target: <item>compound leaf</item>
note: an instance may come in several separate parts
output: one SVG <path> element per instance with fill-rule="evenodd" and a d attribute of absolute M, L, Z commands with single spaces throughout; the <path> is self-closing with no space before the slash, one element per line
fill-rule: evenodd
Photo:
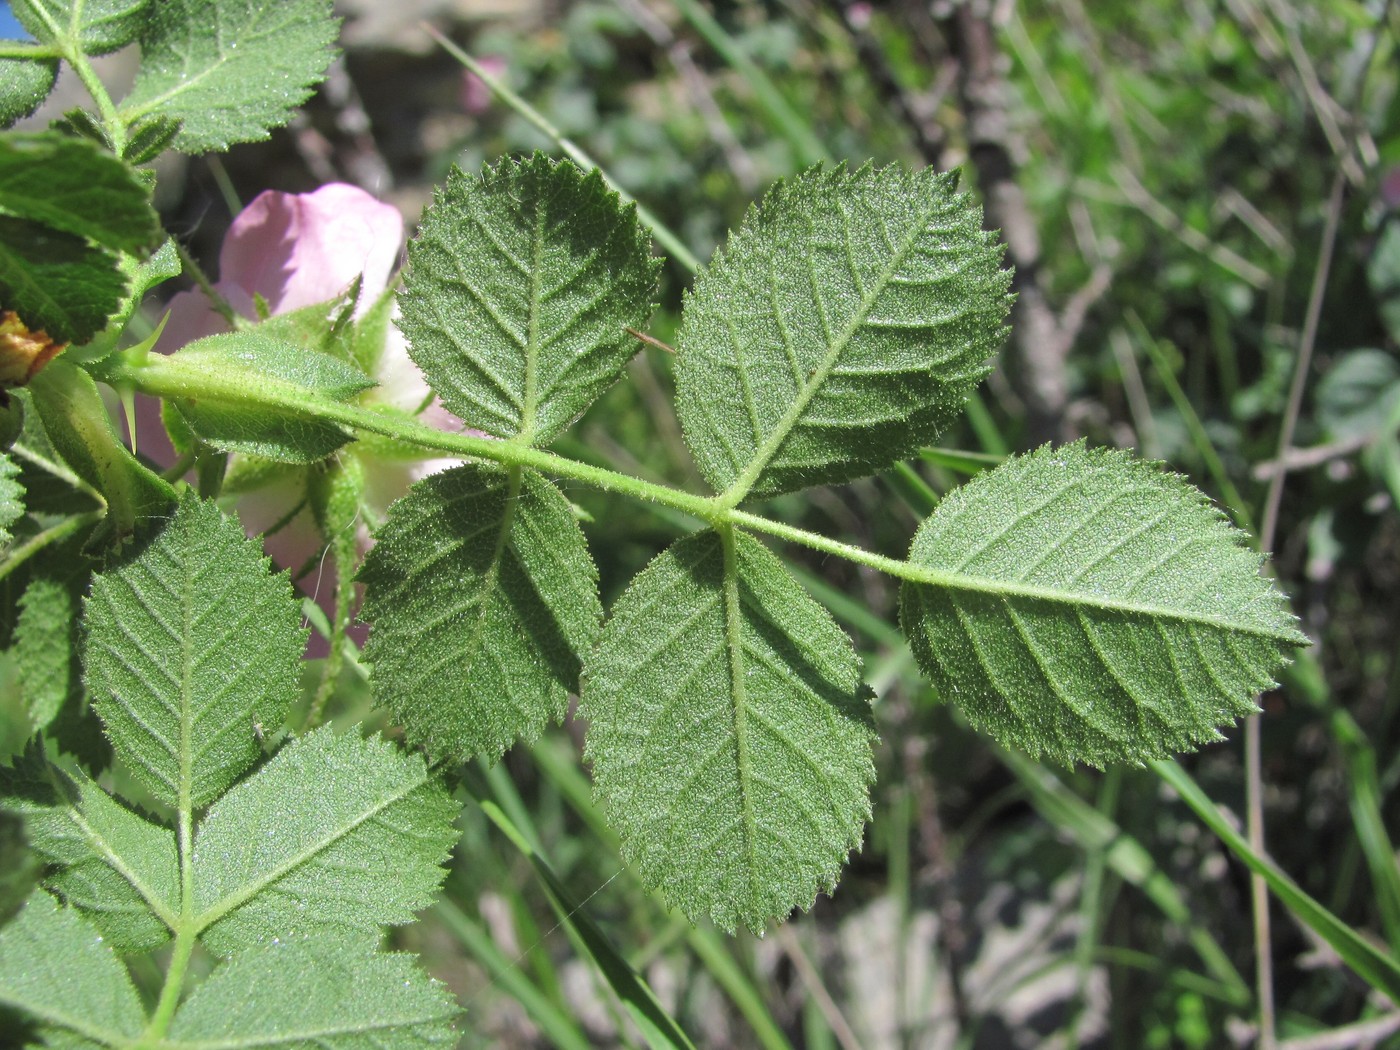
<path fill-rule="evenodd" d="M 445 987 L 423 975 L 409 955 L 374 953 L 362 943 L 323 937 L 307 941 L 273 944 L 245 951 L 218 967 L 178 1010 L 169 1033 L 173 1045 L 249 1048 L 274 1047 L 284 1050 L 421 1050 L 433 1046 L 452 1047 L 458 1039 L 451 1023 L 459 1011 Z"/>
<path fill-rule="evenodd" d="M 0 1004 L 22 1009 L 35 1018 L 50 1045 L 71 1045 L 74 1037 L 104 1046 L 113 1045 L 114 1037 L 133 1042 L 145 1027 L 145 1014 L 127 971 L 100 934 L 73 909 L 61 907 L 50 894 L 36 890 L 15 919 L 0 930 Z"/>
<path fill-rule="evenodd" d="M 586 670 L 580 714 L 590 721 L 585 755 L 592 760 L 597 799 L 621 837 L 623 854 L 649 885 L 694 920 L 707 911 L 719 926 L 732 930 L 739 922 L 758 932 L 768 919 L 811 904 L 819 888 L 830 891 L 869 814 L 868 785 L 873 779 L 871 715 L 853 646 L 826 612 L 809 598 L 773 555 L 750 536 L 707 531 L 673 545 L 636 578 L 617 602 Z"/>
<path fill-rule="evenodd" d="M 148 191 L 127 165 L 85 140 L 50 132 L 27 134 L 14 133 L 0 136 L 0 211 L 88 239 L 107 248 L 144 256 L 161 241 L 162 231 Z"/>
<path fill-rule="evenodd" d="M 542 445 L 566 427 L 614 381 L 638 345 L 624 329 L 646 322 L 660 264 L 650 257 L 649 244 L 632 207 L 606 188 L 597 170 L 585 175 L 576 165 L 537 154 L 524 161 L 504 160 L 475 179 L 454 168 L 424 218 L 420 235 L 409 245 L 409 266 L 400 302 L 411 355 L 447 407 L 471 426 L 495 435 Z"/>
<path fill-rule="evenodd" d="M 144 26 L 146 11 L 152 0 L 11 0 L 11 9 L 16 19 L 39 41 L 54 44 L 74 43 L 86 55 L 97 55 L 109 53 L 135 41 Z"/>
<path fill-rule="evenodd" d="M 1280 593 L 1259 572 L 1260 559 L 1196 488 L 1121 451 L 1089 450 L 1081 443 L 1059 448 L 1043 447 L 978 477 L 945 499 L 915 536 L 908 561 L 931 576 L 928 582 L 905 581 L 901 595 L 901 622 L 921 667 L 945 698 L 956 702 L 974 724 L 1006 744 L 1067 763 L 1142 762 L 1221 738 L 1218 727 L 1255 710 L 1253 695 L 1272 686 L 1286 646 L 1305 644 Z"/>
<path fill-rule="evenodd" d="M 561 492 L 532 470 L 465 464 L 426 478 L 394 505 L 359 576 L 368 587 L 363 617 L 374 624 L 366 649 L 376 698 L 406 727 L 408 739 L 438 757 L 463 758 L 479 754 L 494 760 L 519 737 L 534 738 L 548 721 L 563 719 L 569 690 L 576 689 L 581 655 L 591 650 L 602 614 L 594 568 L 583 536 Z"/>
<path fill-rule="evenodd" d="M 201 807 L 223 792 L 242 770 L 262 754 L 253 726 L 280 726 L 297 685 L 305 633 L 286 572 L 272 575 L 259 546 L 214 506 L 186 493 L 171 520 L 143 548 L 95 577 L 86 608 L 85 664 L 88 688 L 118 755 L 160 800 L 172 806 Z"/>
<path fill-rule="evenodd" d="M 36 59 L 0 58 L 0 128 L 8 128 L 17 121 L 31 114 L 48 96 L 56 83 L 58 68 L 57 59 Z M 3 41 L 9 45 L 13 41 Z"/>
<path fill-rule="evenodd" d="M 254 775 L 239 783 L 211 807 L 198 831 L 193 848 L 194 909 L 208 947 L 225 955 L 255 945 L 297 939 L 328 928 L 365 935 L 366 943 L 376 943 L 381 925 L 410 923 L 416 910 L 429 904 L 445 873 L 441 866 L 457 836 L 453 823 L 458 807 L 420 755 L 405 753 L 389 742 L 348 733 L 339 737 L 324 727 L 290 743 Z"/>
<path fill-rule="evenodd" d="M 20 470 L 7 453 L 0 451 L 0 551 L 12 540 L 11 528 L 24 514 L 24 501 L 25 490 L 19 480 Z"/>
<path fill-rule="evenodd" d="M 121 110 L 128 125 L 153 113 L 182 122 L 174 147 L 188 153 L 223 150 L 233 143 L 266 140 L 269 129 L 286 123 L 295 108 L 307 99 L 333 59 L 338 23 L 327 0 L 160 0 L 151 11 L 141 36 L 142 60 L 136 81 Z"/>
<path fill-rule="evenodd" d="M 118 952 L 148 951 L 166 941 L 179 910 L 179 876 L 174 832 L 141 817 L 116 801 L 81 772 L 68 773 L 45 762 L 41 752 L 32 748 L 13 770 L 0 770 L 0 804 L 23 817 L 29 843 L 46 861 L 59 869 L 46 883 L 70 905 L 78 908 Z"/>
<path fill-rule="evenodd" d="M 981 211 L 966 194 L 955 194 L 956 174 L 865 166 L 854 173 L 813 169 L 778 184 L 747 216 L 686 295 L 676 361 L 677 407 L 687 442 L 709 484 L 735 499 L 848 480 L 886 468 L 928 442 L 955 416 L 1004 337 L 1011 272 L 999 268 L 1003 249 L 981 226 Z"/>

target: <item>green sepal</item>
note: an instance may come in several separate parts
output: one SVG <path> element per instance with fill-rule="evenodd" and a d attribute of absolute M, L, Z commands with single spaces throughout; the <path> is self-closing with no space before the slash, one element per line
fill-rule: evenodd
<path fill-rule="evenodd" d="M 287 463 L 310 463 L 324 458 L 352 439 L 352 433 L 341 425 L 299 413 L 246 403 L 236 396 L 241 389 L 278 387 L 291 398 L 346 400 L 375 385 L 366 375 L 340 359 L 263 335 L 260 328 L 204 338 L 189 344 L 162 363 L 200 376 L 206 388 L 221 385 L 233 392 L 227 399 L 203 392 L 197 399 L 176 397 L 171 399 L 193 431 L 208 444 L 225 451 L 246 453 Z"/>
<path fill-rule="evenodd" d="M 122 159 L 129 164 L 142 165 L 154 160 L 172 146 L 181 129 L 181 121 L 161 115 L 154 115 L 138 120 L 128 131 L 128 140 L 122 152 Z"/>
<path fill-rule="evenodd" d="M 141 526 L 164 518 L 175 501 L 174 489 L 130 454 L 115 431 L 94 381 L 88 373 L 58 357 L 34 377 L 28 386 L 49 441 L 73 471 L 101 494 L 106 503 L 106 519 L 89 541 L 90 548 L 126 541 Z"/>

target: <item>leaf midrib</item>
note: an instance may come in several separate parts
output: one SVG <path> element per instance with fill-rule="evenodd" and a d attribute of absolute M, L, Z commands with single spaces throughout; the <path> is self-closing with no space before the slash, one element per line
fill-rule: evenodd
<path fill-rule="evenodd" d="M 1232 621 L 1193 610 L 1180 609 L 1069 590 L 1058 590 L 1050 587 L 953 572 L 912 562 L 906 563 L 912 571 L 899 574 L 910 583 L 958 592 L 983 594 L 1008 600 L 1019 599 L 1037 600 L 1081 609 L 1087 607 L 1104 611 L 1206 626 L 1256 637 L 1295 644 L 1306 643 L 1306 638 L 1297 632 Z"/>
<path fill-rule="evenodd" d="M 745 877 L 750 893 L 754 890 L 753 875 L 758 865 L 757 848 L 757 820 L 753 805 L 753 791 L 751 783 L 754 778 L 748 743 L 747 720 L 749 699 L 745 679 L 744 654 L 742 633 L 743 613 L 738 586 L 739 572 L 735 530 L 731 527 L 716 529 L 722 548 L 722 587 L 726 645 L 729 657 L 737 782 L 742 802 L 745 869 Z"/>
<path fill-rule="evenodd" d="M 217 60 L 193 76 L 182 76 L 179 82 L 164 92 L 153 96 L 127 112 L 123 117 L 128 124 L 153 111 L 157 110 L 166 103 L 198 87 L 204 79 L 220 71 L 225 65 L 234 61 L 234 57 L 221 41 L 216 42 Z M 261 32 L 253 31 L 245 42 L 253 46 L 264 37 L 277 35 L 284 27 L 285 23 L 267 27 Z M 179 61 L 182 67 L 190 56 L 182 54 Z"/>
<path fill-rule="evenodd" d="M 514 440 L 531 445 L 535 436 L 538 394 L 538 369 L 541 350 L 540 329 L 540 316 L 542 308 L 542 296 L 541 279 L 543 264 L 542 258 L 544 243 L 546 210 L 542 201 L 537 198 L 534 202 L 535 220 L 531 238 L 531 258 L 529 304 L 526 336 L 524 390 L 520 430 Z"/>
<path fill-rule="evenodd" d="M 814 369 L 805 385 L 800 388 L 793 405 L 774 428 L 750 461 L 748 466 L 720 497 L 721 505 L 728 508 L 737 507 L 760 477 L 827 380 L 852 338 L 864 323 L 875 303 L 906 259 L 925 230 L 929 219 L 939 206 L 939 201 L 927 201 L 911 224 L 911 228 L 875 281 L 862 295 L 860 304 L 840 333 L 832 342 L 820 365 Z M 844 247 L 849 257 L 849 215 L 842 209 Z M 809 265 L 809 277 L 816 278 Z"/>
<path fill-rule="evenodd" d="M 271 869 L 262 877 L 249 882 L 210 905 L 193 918 L 194 929 L 202 932 L 274 884 L 287 874 L 315 857 L 329 847 L 357 830 L 366 822 L 393 805 L 401 801 L 429 781 L 425 769 L 415 782 L 407 782 L 396 792 L 385 798 L 327 834 L 313 841 L 305 848 L 288 857 L 283 863 Z"/>
<path fill-rule="evenodd" d="M 171 929 L 175 929 L 179 918 L 173 907 L 130 865 L 106 836 L 96 830 L 77 806 L 67 802 L 64 807 L 66 815 L 78 830 L 98 858 L 122 876 L 137 892 L 154 914 Z M 174 848 L 174 838 L 171 834 L 172 858 L 178 861 Z M 178 869 L 175 874 L 178 884 Z"/>

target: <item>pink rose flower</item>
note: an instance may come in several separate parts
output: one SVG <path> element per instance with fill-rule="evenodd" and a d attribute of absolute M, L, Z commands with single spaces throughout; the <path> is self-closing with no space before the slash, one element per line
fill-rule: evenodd
<path fill-rule="evenodd" d="M 261 295 L 273 315 L 335 299 L 363 274 L 360 308 L 367 308 L 387 287 L 403 244 L 404 222 L 398 210 L 354 186 L 332 182 L 308 194 L 289 194 L 271 190 L 261 193 L 234 219 L 220 251 L 220 278 L 213 286 L 239 315 L 255 318 L 254 295 Z M 228 330 L 226 324 L 201 292 L 193 291 L 177 294 L 170 302 L 171 316 L 161 342 L 177 347 L 197 338 Z"/>
<path fill-rule="evenodd" d="M 336 299 L 361 278 L 356 318 L 373 305 L 387 288 L 403 247 L 404 223 L 398 210 L 350 184 L 328 184 L 306 195 L 264 191 L 235 218 L 221 247 L 219 280 L 213 285 L 237 313 L 252 320 L 257 316 L 255 297 L 260 295 L 273 315 Z M 362 403 L 383 403 L 413 414 L 430 399 L 430 388 L 408 354 L 402 334 L 391 323 L 373 378 L 379 385 L 362 394 Z M 388 505 L 422 476 L 455 464 L 456 459 L 388 460 L 358 454 L 353 444 L 339 454 L 359 455 L 365 473 L 364 513 L 381 521 Z M 304 497 L 308 471 L 290 468 L 274 484 L 238 496 L 237 510 L 248 535 L 260 535 Z M 157 349 L 171 353 L 189 341 L 228 330 L 228 325 L 201 291 L 179 292 L 169 303 L 170 315 Z M 263 539 L 266 550 L 276 563 L 297 573 L 326 547 L 309 509 Z M 159 402 L 147 398 L 139 413 L 141 451 L 168 465 L 177 458 L 159 422 Z M 461 430 L 463 426 L 433 399 L 418 418 L 442 430 Z M 314 569 L 298 582 L 317 600 L 327 601 L 329 587 L 319 585 L 320 571 Z M 369 546 L 370 521 L 360 525 L 360 548 Z"/>

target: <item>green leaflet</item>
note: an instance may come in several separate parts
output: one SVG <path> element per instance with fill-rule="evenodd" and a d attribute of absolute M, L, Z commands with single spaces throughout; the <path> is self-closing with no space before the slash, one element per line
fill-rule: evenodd
<path fill-rule="evenodd" d="M 424 975 L 405 954 L 372 953 L 363 943 L 321 937 L 307 941 L 269 945 L 242 953 L 220 966 L 177 1012 L 170 1033 L 172 1050 L 184 1045 L 247 1048 L 274 1047 L 280 1050 L 420 1050 L 433 1046 L 452 1047 L 458 1039 L 451 1022 L 459 1011 L 444 987 Z"/>
<path fill-rule="evenodd" d="M 182 909 L 175 834 L 122 807 L 82 775 L 72 777 L 46 764 L 41 750 L 32 747 L 18 769 L 0 771 L 0 804 L 21 816 L 34 850 L 59 869 L 48 884 L 86 915 L 83 920 L 38 892 L 20 917 L 0 932 L 0 1003 L 20 1007 L 49 1026 L 109 1045 L 113 1037 L 141 1031 L 145 1018 L 125 1004 L 126 975 L 111 953 L 156 947 L 177 926 L 199 934 L 210 949 L 233 958 L 205 982 L 176 1017 L 169 1046 L 238 1032 L 244 1045 L 381 1047 L 450 1041 L 455 1005 L 440 987 L 417 971 L 410 957 L 374 952 L 381 924 L 406 922 L 431 901 L 444 873 L 440 866 L 454 841 L 457 805 L 420 756 L 405 754 L 385 741 L 320 729 L 285 746 L 265 767 L 215 802 L 195 838 L 190 879 L 194 894 L 189 911 Z"/>
<path fill-rule="evenodd" d="M 109 1046 L 113 1037 L 131 1040 L 141 1033 L 146 1018 L 128 974 L 107 943 L 75 910 L 61 907 L 47 892 L 35 891 L 15 919 L 0 930 L 0 1004 L 20 1008 L 36 1018 L 50 1045 L 71 1045 L 74 1037 L 84 1038 Z"/>
<path fill-rule="evenodd" d="M 649 314 L 660 262 L 650 257 L 649 242 L 631 206 L 607 189 L 597 170 L 585 175 L 577 166 L 538 154 L 522 162 L 505 159 L 474 180 L 455 168 L 424 217 L 420 235 L 409 245 L 409 265 L 400 302 L 411 355 L 447 407 L 472 427 L 540 446 L 562 431 L 615 380 L 637 345 L 624 329 L 642 325 Z"/>
<path fill-rule="evenodd" d="M 767 920 L 811 904 L 819 890 L 830 890 L 849 851 L 857 845 L 870 810 L 867 789 L 874 776 L 871 748 L 874 731 L 856 654 L 848 638 L 757 540 L 742 534 L 707 531 L 674 544 L 637 577 L 618 600 L 586 670 L 580 714 L 590 722 L 585 754 L 593 763 L 597 800 L 621 837 L 623 854 L 648 884 L 694 921 L 707 912 L 726 930 L 741 924 L 759 932 Z"/>
<path fill-rule="evenodd" d="M 677 407 L 687 443 L 707 481 L 733 505 L 748 495 L 771 495 L 812 485 L 847 481 L 885 468 L 929 442 L 954 417 L 1005 336 L 1011 272 L 999 268 L 1002 252 L 994 234 L 981 230 L 981 211 L 966 194 L 955 194 L 956 174 L 866 166 L 857 171 L 812 169 L 778 184 L 746 217 L 686 296 L 676 362 Z"/>
<path fill-rule="evenodd" d="M 909 561 L 946 579 L 936 583 L 905 582 L 901 595 L 901 621 L 921 667 L 945 698 L 957 702 L 973 723 L 1007 744 L 1066 763 L 1140 762 L 1221 738 L 1217 727 L 1254 711 L 1253 695 L 1269 687 L 1284 658 L 1281 648 L 1305 643 L 1281 595 L 1259 572 L 1260 559 L 1196 489 L 1120 451 L 1089 450 L 1081 443 L 1013 458 L 947 497 L 916 534 Z"/>
<path fill-rule="evenodd" d="M 116 310 L 126 290 L 128 282 L 119 270 L 116 256 L 102 248 L 92 246 L 82 238 L 33 221 L 0 215 L 0 298 L 34 331 L 45 331 L 54 342 L 85 342 L 105 327 L 108 317 Z"/>
<path fill-rule="evenodd" d="M 89 55 L 105 54 L 134 42 L 145 24 L 146 11 L 152 0 L 11 0 L 11 9 L 16 19 L 40 42 L 74 46 Z"/>
<path fill-rule="evenodd" d="M 234 143 L 264 140 L 270 128 L 285 125 L 293 110 L 308 98 L 333 58 L 338 25 L 326 0 L 161 0 L 153 6 L 141 36 L 142 62 L 134 87 L 122 105 L 122 116 L 129 125 L 153 113 L 182 121 L 175 147 L 190 154 L 223 149 Z"/>
<path fill-rule="evenodd" d="M 36 730 L 45 729 L 68 703 L 78 701 L 82 693 L 81 672 L 78 662 L 79 637 L 77 627 L 79 600 L 76 582 L 42 575 L 31 579 L 20 598 L 11 651 L 25 712 Z"/>
<path fill-rule="evenodd" d="M 50 132 L 0 135 L 0 212 L 35 222 L 88 239 L 107 248 L 143 256 L 162 241 L 162 231 L 147 190 L 128 167 L 90 142 Z"/>
<path fill-rule="evenodd" d="M 459 808 L 420 756 L 405 753 L 386 741 L 362 738 L 354 730 L 338 737 L 327 727 L 290 742 L 265 766 L 216 801 L 199 827 L 193 850 L 194 911 L 206 945 L 222 954 L 327 932 L 359 934 L 371 946 L 378 942 L 381 926 L 411 922 L 415 911 L 430 904 L 444 875 L 442 865 L 458 835 L 452 823 Z"/>
<path fill-rule="evenodd" d="M 255 726 L 279 727 L 298 685 L 298 670 L 305 634 L 286 573 L 271 576 L 259 546 L 213 506 L 187 493 L 170 521 L 138 551 L 95 577 L 85 614 L 87 684 L 118 755 L 159 799 L 172 806 L 203 806 L 226 789 L 236 776 L 261 754 Z"/>
<path fill-rule="evenodd" d="M 105 327 L 108 317 L 117 310 L 129 285 L 116 252 L 144 256 L 160 241 L 161 229 L 146 189 L 123 163 L 89 142 L 55 133 L 0 134 L 0 302 L 17 313 L 32 331 L 44 330 L 56 342 L 85 342 Z"/>
<path fill-rule="evenodd" d="M 153 949 L 169 939 L 169 926 L 178 912 L 179 884 L 174 832 L 151 822 L 125 808 L 81 773 L 67 773 L 44 763 L 42 753 L 32 749 L 14 770 L 0 770 L 0 805 L 24 818 L 26 835 L 33 849 L 58 869 L 47 881 L 48 887 L 80 910 L 117 952 L 133 952 Z"/>
<path fill-rule="evenodd" d="M 493 761 L 519 737 L 534 738 L 548 721 L 563 719 L 569 690 L 576 688 L 580 656 L 591 648 L 602 616 L 594 567 L 571 509 L 559 490 L 533 470 L 464 465 L 423 479 L 393 507 L 359 575 L 368 588 L 362 616 L 374 625 L 364 654 L 373 667 L 372 682 L 377 701 L 391 708 L 412 741 L 434 756 L 459 760 L 478 753 Z"/>
<path fill-rule="evenodd" d="M 53 89 L 57 79 L 58 63 L 55 59 L 6 59 L 0 59 L 0 129 L 7 128 L 19 120 L 31 114 Z"/>
<path fill-rule="evenodd" d="M 12 538 L 11 528 L 24 515 L 24 500 L 25 490 L 19 479 L 19 468 L 6 452 L 0 452 L 0 553 L 9 544 Z"/>

